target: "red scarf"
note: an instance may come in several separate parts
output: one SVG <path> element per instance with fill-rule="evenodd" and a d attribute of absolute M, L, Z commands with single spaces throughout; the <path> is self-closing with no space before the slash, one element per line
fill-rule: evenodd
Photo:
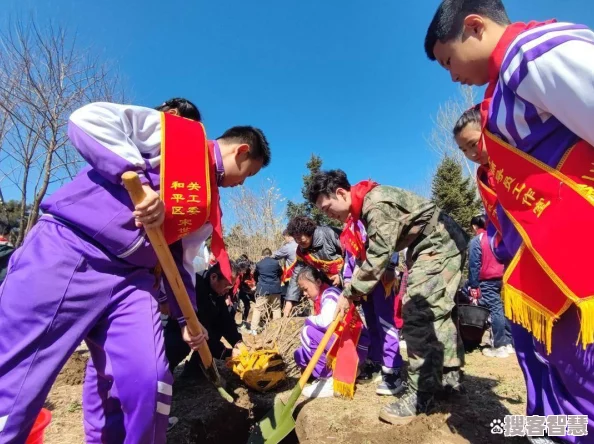
<path fill-rule="evenodd" d="M 242 276 L 241 272 L 240 274 L 239 272 L 238 275 L 237 275 L 233 286 L 232 293 L 234 296 L 237 295 L 238 292 L 240 287 Z"/>
<path fill-rule="evenodd" d="M 320 287 L 318 296 L 314 302 L 314 315 L 318 315 L 321 313 L 323 293 L 329 288 L 329 285 L 325 283 L 322 283 L 321 287 Z"/>
<path fill-rule="evenodd" d="M 345 226 L 340 236 L 341 245 L 344 251 L 348 251 L 356 259 L 364 261 L 366 257 L 365 245 L 359 229 L 358 222 L 360 218 L 364 199 L 367 193 L 379 184 L 370 180 L 364 180 L 351 187 L 351 212 L 348 218 Z"/>
<path fill-rule="evenodd" d="M 211 195 L 211 208 L 209 220 L 213 228 L 211 243 L 211 250 L 216 260 L 220 265 L 222 275 L 231 283 L 231 269 L 228 255 L 225 248 L 222 231 L 222 211 L 220 207 L 220 200 L 216 175 L 216 163 L 214 151 L 214 144 L 210 141 L 208 141 L 210 165 L 211 171 L 210 177 Z"/>

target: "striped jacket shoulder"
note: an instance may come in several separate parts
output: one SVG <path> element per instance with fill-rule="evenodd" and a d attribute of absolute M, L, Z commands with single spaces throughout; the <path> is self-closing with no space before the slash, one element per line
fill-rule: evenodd
<path fill-rule="evenodd" d="M 520 34 L 512 43 L 507 50 L 501 68 L 501 79 L 510 87 L 518 86 L 514 81 L 515 78 L 522 77 L 521 72 L 527 70 L 527 64 L 534 61 L 556 47 L 570 41 L 582 41 L 589 42 L 594 44 L 594 32 L 585 25 L 576 24 L 565 22 L 558 22 L 545 25 L 528 30 Z"/>

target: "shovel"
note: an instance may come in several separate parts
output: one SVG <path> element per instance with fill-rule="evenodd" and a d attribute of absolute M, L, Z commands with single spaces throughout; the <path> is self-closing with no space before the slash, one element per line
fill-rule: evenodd
<path fill-rule="evenodd" d="M 327 330 L 308 365 L 292 392 L 286 404 L 279 400 L 275 404 L 272 410 L 267 413 L 264 417 L 254 428 L 249 437 L 248 444 L 279 444 L 295 427 L 295 421 L 292 415 L 297 400 L 301 394 L 304 387 L 315 367 L 326 346 L 343 317 L 342 311 L 340 312 Z"/>
<path fill-rule="evenodd" d="M 147 228 L 146 232 L 169 283 L 187 324 L 187 328 L 192 335 L 205 330 L 200 323 L 192 306 L 186 289 L 184 285 L 178 269 L 160 228 Z M 218 371 L 207 344 L 203 343 L 198 350 L 203 366 L 203 370 L 208 380 L 213 383 L 222 397 L 229 402 L 233 402 L 233 398 L 225 391 Z M 127 172 L 122 175 L 122 180 L 125 187 L 128 191 L 134 205 L 139 204 L 146 196 L 139 178 L 137 174 L 133 172 Z"/>

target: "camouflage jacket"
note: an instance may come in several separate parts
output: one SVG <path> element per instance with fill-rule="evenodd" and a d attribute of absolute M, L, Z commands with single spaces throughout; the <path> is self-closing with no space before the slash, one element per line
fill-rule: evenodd
<path fill-rule="evenodd" d="M 433 202 L 402 189 L 389 186 L 377 186 L 365 196 L 362 209 L 361 220 L 365 226 L 367 232 L 368 244 L 366 251 L 366 260 L 355 270 L 350 285 L 345 287 L 343 294 L 348 297 L 365 295 L 370 293 L 379 281 L 388 264 L 393 253 L 398 252 L 406 248 L 418 237 L 418 233 L 429 223 L 435 212 L 439 210 Z"/>

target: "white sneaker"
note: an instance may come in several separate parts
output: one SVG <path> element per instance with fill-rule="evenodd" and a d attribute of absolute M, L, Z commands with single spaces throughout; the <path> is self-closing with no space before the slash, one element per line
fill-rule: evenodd
<path fill-rule="evenodd" d="M 509 352 L 507 346 L 501 346 L 503 347 L 494 348 L 490 347 L 486 348 L 483 348 L 482 352 L 484 356 L 488 357 L 499 358 L 505 358 L 509 357 Z"/>
<path fill-rule="evenodd" d="M 514 348 L 512 344 L 507 344 L 509 345 L 505 346 L 509 354 L 512 355 L 516 353 Z"/>
<path fill-rule="evenodd" d="M 334 396 L 333 382 L 333 378 L 331 377 L 329 378 L 321 378 L 306 386 L 302 391 L 302 395 L 308 398 L 326 398 Z"/>

